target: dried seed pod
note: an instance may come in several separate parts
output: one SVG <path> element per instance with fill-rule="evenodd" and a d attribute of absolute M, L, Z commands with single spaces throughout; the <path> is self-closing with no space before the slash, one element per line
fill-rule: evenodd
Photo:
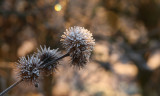
<path fill-rule="evenodd" d="M 35 55 L 30 56 L 27 56 L 27 58 L 25 57 L 21 57 L 19 61 L 18 59 L 17 65 L 18 71 L 19 69 L 18 76 L 22 79 L 24 79 L 22 80 L 28 83 L 31 83 L 35 85 L 36 85 L 35 88 L 37 86 L 38 88 L 37 84 L 38 86 L 39 78 L 40 75 L 38 74 L 40 74 L 39 65 L 42 63 L 39 58 L 34 56 Z"/>
<path fill-rule="evenodd" d="M 50 47 L 48 48 L 47 49 L 45 45 L 43 49 L 41 45 L 39 50 L 38 48 L 38 50 L 37 55 L 43 63 L 42 62 L 43 67 L 41 68 L 43 72 L 47 75 L 51 74 L 53 71 L 54 73 L 57 68 L 57 65 L 60 63 L 58 61 L 53 63 L 53 64 L 48 65 L 50 66 L 46 66 L 44 65 L 51 61 L 55 60 L 60 57 L 60 51 L 59 53 L 58 49 L 52 49 L 51 51 Z"/>
<path fill-rule="evenodd" d="M 67 28 L 65 33 L 64 31 L 64 35 L 61 36 L 61 40 L 60 40 L 62 44 L 63 47 L 65 48 L 72 58 L 72 63 L 70 64 L 78 67 L 80 67 L 78 68 L 84 67 L 89 60 L 90 54 L 91 56 L 91 52 L 93 49 L 94 44 L 95 46 L 95 41 L 92 36 L 92 33 L 86 29 L 83 28 L 85 27 L 81 27 L 76 26 L 69 28 L 69 31 Z"/>

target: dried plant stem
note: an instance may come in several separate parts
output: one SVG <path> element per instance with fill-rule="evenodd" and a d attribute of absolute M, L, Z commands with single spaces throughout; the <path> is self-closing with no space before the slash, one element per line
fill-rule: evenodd
<path fill-rule="evenodd" d="M 0 96 L 2 96 L 6 93 L 11 89 L 23 81 L 23 79 L 20 80 L 16 82 L 6 89 L 0 93 Z"/>
<path fill-rule="evenodd" d="M 69 53 L 67 53 L 62 56 L 56 59 L 44 64 L 40 65 L 40 68 L 46 67 L 52 64 L 57 61 L 66 57 L 69 56 Z"/>

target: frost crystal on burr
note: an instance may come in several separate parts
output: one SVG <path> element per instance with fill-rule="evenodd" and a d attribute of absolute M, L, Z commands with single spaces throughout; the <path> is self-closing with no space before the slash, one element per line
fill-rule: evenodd
<path fill-rule="evenodd" d="M 27 56 L 27 58 L 25 57 L 21 57 L 19 61 L 18 59 L 17 65 L 19 70 L 19 72 L 18 76 L 22 79 L 24 79 L 22 80 L 26 82 L 33 83 L 37 88 L 38 86 L 38 81 L 40 80 L 38 80 L 40 72 L 40 70 L 38 68 L 41 63 L 40 58 L 39 60 L 37 56 L 36 58 L 33 54 L 32 56 Z"/>
<path fill-rule="evenodd" d="M 49 74 L 53 72 L 57 69 L 57 65 L 60 63 L 58 61 L 48 66 L 45 66 L 45 64 L 56 59 L 60 57 L 60 51 L 59 53 L 58 49 L 53 49 L 51 50 L 49 46 L 47 49 L 45 45 L 43 49 L 41 45 L 39 50 L 38 48 L 38 52 L 37 55 L 43 63 L 41 64 L 45 67 L 41 68 L 43 72 L 46 72 L 44 73 Z"/>
<path fill-rule="evenodd" d="M 92 36 L 92 33 L 86 29 L 83 28 L 85 27 L 81 27 L 76 26 L 69 28 L 69 31 L 67 28 L 65 33 L 64 31 L 64 35 L 61 36 L 61 41 L 64 48 L 65 48 L 72 58 L 72 65 L 78 66 L 79 67 L 83 67 L 89 60 L 90 54 L 91 56 L 91 52 L 93 49 L 94 44 L 95 46 L 95 41 Z"/>

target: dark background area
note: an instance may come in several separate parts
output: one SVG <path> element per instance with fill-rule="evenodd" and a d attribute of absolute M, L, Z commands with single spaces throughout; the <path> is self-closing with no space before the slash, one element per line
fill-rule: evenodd
<path fill-rule="evenodd" d="M 15 63 L 19 58 L 19 57 L 34 53 L 40 45 L 45 45 L 54 49 L 59 48 L 64 54 L 65 52 L 60 43 L 60 37 L 67 28 L 74 26 L 80 26 L 90 30 L 96 40 L 96 44 L 90 61 L 84 69 L 80 70 L 76 70 L 69 66 L 69 57 L 62 60 L 57 72 L 49 77 L 44 78 L 40 81 L 40 85 L 38 89 L 34 88 L 34 86 L 29 86 L 25 84 L 20 84 L 10 91 L 6 96 L 160 96 L 160 0 L 0 0 L 0 92 L 13 83 L 18 80 L 15 70 Z"/>

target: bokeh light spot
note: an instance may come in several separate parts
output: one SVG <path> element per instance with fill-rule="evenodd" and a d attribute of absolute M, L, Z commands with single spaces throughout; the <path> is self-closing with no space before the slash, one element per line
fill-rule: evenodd
<path fill-rule="evenodd" d="M 55 11 L 61 11 L 62 7 L 60 4 L 56 4 L 54 7 Z"/>

